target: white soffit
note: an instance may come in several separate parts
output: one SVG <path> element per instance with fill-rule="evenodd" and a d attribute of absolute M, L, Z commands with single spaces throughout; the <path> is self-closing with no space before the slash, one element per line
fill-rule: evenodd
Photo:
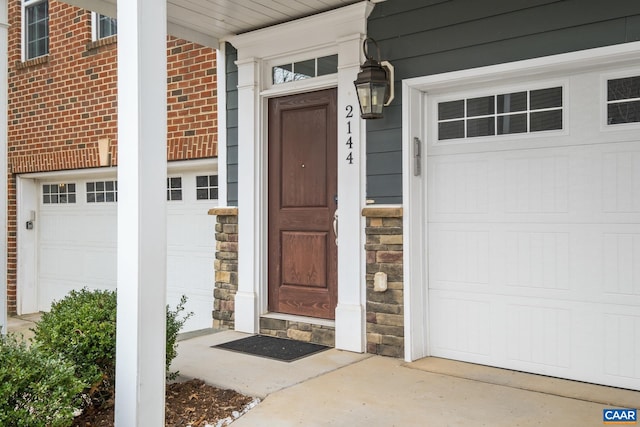
<path fill-rule="evenodd" d="M 330 10 L 358 2 L 358 0 L 167 0 L 167 28 L 169 34 L 211 47 L 218 48 L 219 41 L 228 37 Z M 116 0 L 62 0 L 67 3 L 106 15 L 116 17 Z"/>

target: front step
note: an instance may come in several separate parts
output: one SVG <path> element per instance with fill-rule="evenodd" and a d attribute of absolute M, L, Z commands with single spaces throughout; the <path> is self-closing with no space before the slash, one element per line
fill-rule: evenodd
<path fill-rule="evenodd" d="M 260 334 L 273 336 L 281 338 L 285 338 L 333 347 L 335 347 L 335 327 L 326 325 L 304 322 L 297 320 L 289 320 L 270 317 L 260 317 Z"/>

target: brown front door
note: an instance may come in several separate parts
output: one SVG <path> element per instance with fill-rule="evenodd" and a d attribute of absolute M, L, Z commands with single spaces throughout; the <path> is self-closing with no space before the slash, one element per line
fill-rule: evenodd
<path fill-rule="evenodd" d="M 337 300 L 337 249 L 333 232 L 333 218 L 336 207 L 337 181 L 337 113 L 336 108 L 337 90 L 331 89 L 321 91 L 270 99 L 269 108 L 269 311 L 322 318 L 333 319 Z"/>

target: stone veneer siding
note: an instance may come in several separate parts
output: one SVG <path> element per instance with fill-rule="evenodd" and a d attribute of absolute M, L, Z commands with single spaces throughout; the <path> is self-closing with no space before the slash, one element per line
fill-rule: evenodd
<path fill-rule="evenodd" d="M 213 327 L 217 329 L 234 329 L 234 315 L 235 309 L 234 300 L 238 287 L 238 208 L 215 208 L 208 211 L 210 215 L 216 215 L 215 236 L 216 240 L 215 279 L 213 321 Z"/>
<path fill-rule="evenodd" d="M 366 255 L 366 326 L 367 352 L 392 357 L 404 357 L 404 351 L 403 250 L 403 212 L 401 207 L 368 207 L 363 209 L 362 213 L 366 220 L 366 241 L 365 245 Z M 374 274 L 381 271 L 387 275 L 387 290 L 380 292 L 374 291 Z"/>

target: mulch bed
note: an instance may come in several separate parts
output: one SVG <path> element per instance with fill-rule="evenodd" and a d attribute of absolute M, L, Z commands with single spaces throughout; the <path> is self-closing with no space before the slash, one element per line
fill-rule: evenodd
<path fill-rule="evenodd" d="M 193 379 L 188 381 L 166 384 L 166 407 L 165 426 L 170 427 L 202 427 L 208 424 L 215 426 L 218 421 L 227 418 L 234 419 L 255 399 L 231 390 L 220 389 L 206 384 L 201 380 Z M 112 427 L 114 423 L 114 407 L 109 407 L 85 413 L 77 417 L 74 421 L 73 427 Z"/>

